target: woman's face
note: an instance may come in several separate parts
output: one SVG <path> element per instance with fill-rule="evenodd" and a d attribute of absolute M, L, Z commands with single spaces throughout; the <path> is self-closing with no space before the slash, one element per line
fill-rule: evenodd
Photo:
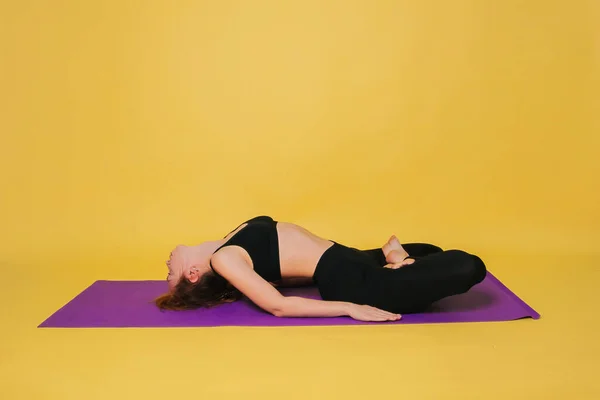
<path fill-rule="evenodd" d="M 193 283 L 197 282 L 200 276 L 208 270 L 211 254 L 211 247 L 209 243 L 204 243 L 197 246 L 189 246 L 179 245 L 171 252 L 170 257 L 166 262 L 168 269 L 168 273 L 167 280 L 171 291 L 174 288 L 181 279 L 186 279 Z"/>
<path fill-rule="evenodd" d="M 171 251 L 169 259 L 165 262 L 168 268 L 168 273 L 167 280 L 170 290 L 173 290 L 182 277 L 189 279 L 192 266 L 189 247 L 180 245 Z"/>

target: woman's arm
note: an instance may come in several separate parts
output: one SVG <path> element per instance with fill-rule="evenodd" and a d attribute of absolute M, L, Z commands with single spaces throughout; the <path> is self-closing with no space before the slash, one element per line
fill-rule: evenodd
<path fill-rule="evenodd" d="M 314 285 L 314 281 L 310 278 L 286 278 L 271 284 L 274 285 L 272 286 L 286 288 L 293 287 L 298 287 L 309 286 Z"/>
<path fill-rule="evenodd" d="M 344 302 L 340 302 L 317 300 L 298 297 L 285 297 L 276 289 L 255 272 L 241 249 L 234 246 L 227 246 L 214 254 L 211 260 L 213 268 L 259 307 L 272 314 L 279 317 L 328 317 L 347 316 L 366 321 L 376 321 L 395 320 L 400 319 L 398 315 L 371 307 Z"/>

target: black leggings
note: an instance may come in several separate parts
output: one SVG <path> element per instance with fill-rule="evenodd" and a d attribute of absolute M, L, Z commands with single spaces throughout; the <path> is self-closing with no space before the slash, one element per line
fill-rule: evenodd
<path fill-rule="evenodd" d="M 412 313 L 424 311 L 433 303 L 445 297 L 466 292 L 486 277 L 486 266 L 480 258 L 460 250 L 443 251 L 439 247 L 427 244 L 403 244 L 404 248 L 415 262 L 397 269 L 381 268 L 387 264 L 382 249 L 360 250 L 335 243 L 332 247 L 325 252 L 318 263 L 314 279 L 324 300 L 343 301 L 369 305 L 395 313 Z"/>

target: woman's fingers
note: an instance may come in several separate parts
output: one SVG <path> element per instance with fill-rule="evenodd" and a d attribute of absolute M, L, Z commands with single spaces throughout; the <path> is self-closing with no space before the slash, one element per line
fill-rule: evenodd
<path fill-rule="evenodd" d="M 384 318 L 386 320 L 396 320 L 400 318 L 400 315 L 376 308 L 372 307 L 373 316 L 376 317 Z"/>
<path fill-rule="evenodd" d="M 364 321 L 395 321 L 400 319 L 402 317 L 398 314 L 393 313 L 371 306 L 364 305 L 360 306 L 355 306 L 352 313 L 350 315 L 352 318 Z"/>

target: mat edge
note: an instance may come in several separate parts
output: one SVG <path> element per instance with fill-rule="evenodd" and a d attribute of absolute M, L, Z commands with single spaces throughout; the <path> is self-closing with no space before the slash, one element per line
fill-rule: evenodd
<path fill-rule="evenodd" d="M 501 281 L 495 275 L 488 271 L 487 274 L 498 286 L 503 292 L 507 294 L 516 299 L 520 306 L 524 309 L 530 313 L 527 316 L 535 320 L 542 318 L 540 313 L 539 313 L 528 304 L 514 292 L 511 290 Z"/>
<path fill-rule="evenodd" d="M 103 280 L 95 280 L 82 290 L 77 293 L 77 294 L 55 311 L 53 312 L 35 328 L 53 328 L 58 326 L 47 326 L 48 322 L 57 314 L 75 300 L 82 295 L 91 288 L 97 283 Z"/>

